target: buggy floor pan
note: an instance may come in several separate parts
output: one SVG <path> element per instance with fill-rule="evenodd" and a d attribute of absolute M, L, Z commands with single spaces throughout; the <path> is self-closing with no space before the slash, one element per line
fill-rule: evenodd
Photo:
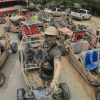
<path fill-rule="evenodd" d="M 26 80 L 26 84 L 28 80 L 29 83 L 28 86 L 30 85 L 31 86 L 34 88 L 36 88 L 38 86 L 42 86 L 42 82 L 39 76 L 39 75 L 38 71 L 33 71 L 29 72 L 31 71 L 27 72 L 29 71 L 25 72 L 25 75 L 27 79 Z"/>
<path fill-rule="evenodd" d="M 36 99 L 39 100 L 44 98 L 46 100 L 49 98 L 51 98 L 51 100 L 53 99 L 51 97 L 53 96 L 51 95 L 46 96 L 45 93 L 47 90 L 48 89 L 44 89 L 42 90 L 32 90 L 32 91 L 34 94 Z"/>

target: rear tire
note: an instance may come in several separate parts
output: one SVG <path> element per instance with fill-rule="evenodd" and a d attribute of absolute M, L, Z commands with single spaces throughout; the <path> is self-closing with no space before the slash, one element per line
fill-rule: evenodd
<path fill-rule="evenodd" d="M 96 100 L 100 100 L 100 88 L 99 86 L 96 90 L 95 94 Z"/>
<path fill-rule="evenodd" d="M 5 77 L 3 73 L 1 71 L 0 74 L 0 87 L 4 84 L 5 80 Z"/>
<path fill-rule="evenodd" d="M 26 100 L 24 96 L 25 92 L 25 89 L 23 88 L 19 89 L 17 91 L 17 100 Z"/>
<path fill-rule="evenodd" d="M 2 22 L 2 24 L 5 24 L 6 22 L 5 18 Z"/>
<path fill-rule="evenodd" d="M 21 62 L 22 50 L 19 50 L 19 61 Z"/>
<path fill-rule="evenodd" d="M 10 27 L 9 26 L 5 26 L 4 29 L 5 32 L 9 32 L 10 31 Z"/>
<path fill-rule="evenodd" d="M 63 93 L 64 99 L 65 100 L 70 100 L 71 96 L 69 88 L 66 83 L 61 83 L 59 86 L 59 88 L 61 88 Z"/>
<path fill-rule="evenodd" d="M 1 52 L 4 52 L 5 50 L 5 48 L 3 44 L 1 42 L 0 44 Z"/>
<path fill-rule="evenodd" d="M 7 13 L 5 12 L 3 12 L 3 17 L 7 16 Z"/>
<path fill-rule="evenodd" d="M 15 53 L 18 51 L 18 47 L 16 42 L 13 42 L 11 45 L 12 52 Z"/>
<path fill-rule="evenodd" d="M 60 45 L 59 46 L 59 47 L 61 51 L 62 56 L 65 56 L 66 52 L 66 49 L 64 45 L 62 44 Z"/>
<path fill-rule="evenodd" d="M 22 40 L 22 35 L 23 34 L 19 33 L 17 35 L 20 41 Z"/>

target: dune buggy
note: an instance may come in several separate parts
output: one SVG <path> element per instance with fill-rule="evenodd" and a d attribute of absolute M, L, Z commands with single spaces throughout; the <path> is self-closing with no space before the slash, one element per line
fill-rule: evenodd
<path fill-rule="evenodd" d="M 28 8 L 23 8 L 18 10 L 20 11 L 15 14 L 23 16 L 27 19 L 28 19 L 32 17 L 33 13 L 32 14 Z"/>
<path fill-rule="evenodd" d="M 85 40 L 89 42 L 89 43 L 92 48 L 97 48 L 95 47 L 100 46 L 100 42 L 99 44 L 100 40 L 99 37 L 100 39 L 100 37 L 92 32 L 92 30 L 88 29 L 78 30 L 73 32 L 67 28 L 65 27 L 61 28 L 58 29 L 59 33 L 59 36 L 60 42 L 66 45 L 70 45 L 70 43 L 78 42 L 83 41 Z"/>
<path fill-rule="evenodd" d="M 4 17 L 0 17 L 0 22 L 1 24 L 5 24 L 6 23 L 6 19 Z"/>
<path fill-rule="evenodd" d="M 87 29 L 85 30 L 83 30 L 74 32 L 74 36 L 73 34 L 74 38 L 74 41 L 77 42 L 84 41 L 84 40 L 88 41 L 91 47 L 95 49 L 96 48 L 99 46 L 100 46 L 100 38 L 98 34 L 97 33 L 99 32 L 96 32 L 96 34 L 92 31 L 94 30 Z"/>
<path fill-rule="evenodd" d="M 21 31 L 20 26 L 20 21 L 25 20 L 25 17 L 21 16 L 13 16 L 15 17 L 10 17 L 8 22 L 6 26 L 4 28 L 5 32 L 11 32 L 9 31 L 16 32 L 20 32 Z"/>
<path fill-rule="evenodd" d="M 0 34 L 0 67 L 2 67 L 9 53 L 8 51 L 11 49 L 12 51 L 12 53 L 16 53 L 17 51 L 17 43 L 16 42 L 12 42 L 11 44 L 11 39 L 7 33 L 2 33 L 4 34 Z M 4 74 L 1 72 L 0 73 L 0 87 L 4 84 L 5 78 Z"/>
<path fill-rule="evenodd" d="M 59 90 L 56 92 L 52 91 L 52 94 L 51 92 L 48 96 L 44 94 L 46 93 L 45 92 L 49 89 L 47 88 L 38 88 L 42 86 L 43 86 L 42 82 L 39 76 L 39 73 L 40 67 L 38 67 L 38 64 L 37 64 L 41 57 L 41 54 L 42 52 L 40 48 L 41 48 L 41 44 L 42 46 L 44 39 L 43 41 L 41 37 L 41 41 L 40 39 L 41 35 L 33 35 L 35 36 L 31 36 L 33 40 L 34 37 L 34 39 L 35 40 L 31 41 L 24 42 L 22 39 L 20 47 L 21 47 L 21 48 L 19 52 L 19 58 L 21 65 L 21 69 L 26 83 L 30 89 L 31 90 L 27 93 L 24 92 L 26 91 L 22 88 L 17 90 L 17 96 L 18 100 L 32 99 L 39 100 L 58 100 L 60 96 L 62 96 L 65 98 L 62 100 L 70 100 L 70 92 L 68 86 L 67 87 L 66 83 L 61 83 L 59 86 Z"/>
<path fill-rule="evenodd" d="M 21 26 L 22 30 L 19 34 L 18 32 L 18 36 L 19 40 L 22 40 L 23 35 L 25 38 L 23 39 L 28 40 L 27 34 L 28 35 L 34 35 L 43 33 L 45 29 L 45 27 L 43 23 L 37 20 L 36 20 L 30 19 L 32 20 L 23 21 L 21 22 Z"/>
<path fill-rule="evenodd" d="M 70 45 L 68 49 L 68 57 L 71 62 L 74 66 L 81 74 L 88 83 L 96 86 L 100 86 L 100 47 L 97 47 L 97 49 L 93 49 L 89 43 L 87 42 L 89 41 L 79 41 L 81 42 L 70 43 Z M 98 87 L 96 91 L 96 100 L 100 100 L 100 87 Z"/>

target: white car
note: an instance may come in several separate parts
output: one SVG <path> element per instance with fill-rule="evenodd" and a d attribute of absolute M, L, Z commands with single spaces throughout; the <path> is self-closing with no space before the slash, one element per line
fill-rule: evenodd
<path fill-rule="evenodd" d="M 52 9 L 47 9 L 43 11 L 46 12 L 52 15 L 53 16 L 61 16 L 65 14 L 68 15 L 68 13 L 63 11 L 59 8 L 54 8 L 51 10 Z"/>
<path fill-rule="evenodd" d="M 78 12 L 75 12 L 71 11 L 71 15 L 73 16 L 73 19 L 80 19 L 82 21 L 85 19 L 91 19 L 92 16 L 88 10 L 80 9 L 79 8 Z"/>

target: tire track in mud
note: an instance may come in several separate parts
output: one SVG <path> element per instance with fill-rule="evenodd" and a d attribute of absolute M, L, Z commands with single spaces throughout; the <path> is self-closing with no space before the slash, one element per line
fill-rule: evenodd
<path fill-rule="evenodd" d="M 11 65 L 12 63 L 14 67 L 12 69 L 10 76 L 9 75 L 9 80 L 7 81 L 8 85 L 9 86 L 13 80 L 15 76 L 16 72 L 15 68 L 16 70 L 16 66 L 18 61 L 17 59 L 13 59 L 13 53 L 11 56 L 10 63 L 11 61 Z"/>
<path fill-rule="evenodd" d="M 97 29 L 95 28 L 100 28 L 100 18 L 98 17 L 92 16 L 91 20 L 86 20 L 82 21 L 74 20 L 74 23 L 77 24 L 82 24 L 88 26 L 90 27 L 88 28 Z"/>

